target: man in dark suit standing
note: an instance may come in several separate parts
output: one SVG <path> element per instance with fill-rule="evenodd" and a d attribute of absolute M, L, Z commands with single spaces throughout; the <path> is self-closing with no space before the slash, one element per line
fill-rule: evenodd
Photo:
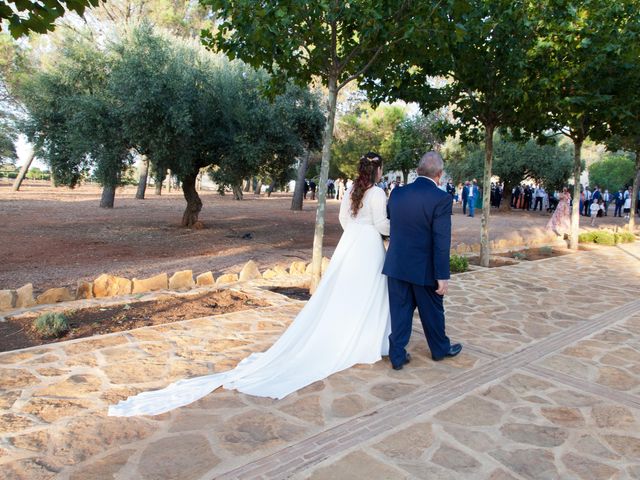
<path fill-rule="evenodd" d="M 391 320 L 390 348 L 389 355 L 393 368 L 398 370 L 411 360 L 406 350 L 411 334 L 413 314 L 417 306 L 433 360 L 437 361 L 458 354 L 462 348 L 462 344 L 452 344 L 445 332 L 444 296 L 447 292 L 450 275 L 449 257 L 450 253 L 452 198 L 437 186 L 443 172 L 443 159 L 437 152 L 429 152 L 422 157 L 417 169 L 418 177 L 413 183 L 393 191 L 388 204 L 388 214 L 391 222 L 390 243 L 383 270 L 388 279 Z"/>
<path fill-rule="evenodd" d="M 466 215 L 467 205 L 469 196 L 469 192 L 470 188 L 469 181 L 466 181 L 462 189 L 462 200 L 463 214 Z"/>

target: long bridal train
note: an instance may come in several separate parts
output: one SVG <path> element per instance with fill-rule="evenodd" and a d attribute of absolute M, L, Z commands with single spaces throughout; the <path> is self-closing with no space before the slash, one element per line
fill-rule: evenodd
<path fill-rule="evenodd" d="M 221 387 L 256 396 L 279 399 L 314 382 L 359 363 L 375 363 L 388 353 L 389 309 L 386 277 L 381 274 L 385 255 L 381 234 L 388 234 L 389 227 L 385 212 L 386 197 L 383 191 L 375 187 L 368 190 L 364 196 L 363 205 L 355 219 L 348 215 L 350 195 L 346 195 L 341 205 L 340 221 L 345 229 L 328 267 L 315 293 L 281 337 L 266 352 L 251 354 L 230 371 L 178 381 L 160 390 L 144 392 L 110 407 L 108 414 L 114 416 L 156 415 L 193 402 Z"/>

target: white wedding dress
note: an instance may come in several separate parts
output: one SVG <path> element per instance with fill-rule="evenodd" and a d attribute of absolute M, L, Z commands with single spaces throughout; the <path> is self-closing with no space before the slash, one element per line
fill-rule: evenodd
<path fill-rule="evenodd" d="M 315 293 L 284 333 L 266 352 L 251 354 L 230 371 L 178 381 L 160 390 L 144 392 L 109 407 L 109 416 L 156 415 L 196 401 L 221 386 L 251 395 L 279 399 L 314 382 L 359 363 L 375 363 L 388 353 L 388 336 L 390 328 L 390 318 L 386 277 L 382 275 L 385 252 L 381 235 L 389 235 L 389 221 L 386 215 L 386 196 L 380 188 L 372 187 L 364 195 L 362 207 L 355 218 L 350 215 L 350 191 L 344 196 L 340 210 L 340 221 L 344 231 L 328 267 Z"/>

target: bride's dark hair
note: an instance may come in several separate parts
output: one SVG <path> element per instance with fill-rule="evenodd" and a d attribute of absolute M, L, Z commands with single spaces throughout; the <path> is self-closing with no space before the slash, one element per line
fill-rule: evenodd
<path fill-rule="evenodd" d="M 367 190 L 375 184 L 378 168 L 382 166 L 382 159 L 380 155 L 374 152 L 369 152 L 360 158 L 358 169 L 358 176 L 353 185 L 351 196 L 351 211 L 353 216 L 355 217 L 363 205 L 363 198 Z"/>

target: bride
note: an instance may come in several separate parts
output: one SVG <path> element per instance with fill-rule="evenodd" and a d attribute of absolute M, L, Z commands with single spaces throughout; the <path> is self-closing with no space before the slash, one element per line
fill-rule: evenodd
<path fill-rule="evenodd" d="M 382 275 L 385 253 L 381 235 L 388 235 L 390 227 L 386 212 L 386 194 L 375 184 L 381 179 L 382 161 L 378 154 L 368 153 L 360 159 L 357 179 L 342 200 L 339 218 L 344 231 L 328 267 L 315 293 L 284 333 L 266 352 L 251 354 L 230 371 L 178 381 L 161 390 L 145 392 L 109 407 L 109 416 L 156 415 L 196 401 L 221 386 L 250 395 L 280 399 L 312 383 L 359 363 L 375 363 L 388 353 L 388 336 L 390 328 L 390 319 L 386 277 Z"/>

